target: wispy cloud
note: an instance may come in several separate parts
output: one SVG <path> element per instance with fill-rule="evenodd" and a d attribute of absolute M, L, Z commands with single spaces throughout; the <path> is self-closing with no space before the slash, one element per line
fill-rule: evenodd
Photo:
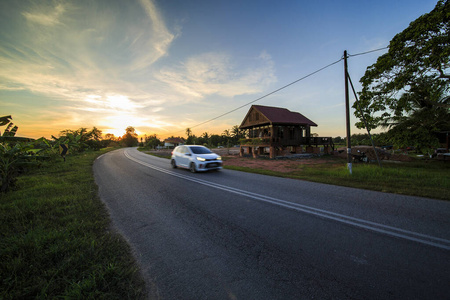
<path fill-rule="evenodd" d="M 148 18 L 148 22 L 145 27 L 149 31 L 145 31 L 134 40 L 132 45 L 134 50 L 137 54 L 137 58 L 133 62 L 131 66 L 131 70 L 137 70 L 145 68 L 151 65 L 159 59 L 167 54 L 169 48 L 176 36 L 168 30 L 164 21 L 160 15 L 153 1 L 149 0 L 141 0 L 139 1 Z"/>
<path fill-rule="evenodd" d="M 107 5 L 94 1 L 56 1 L 37 1 L 30 4 L 17 2 L 15 15 L 11 14 L 9 35 L 1 35 L 0 52 L 0 90 L 11 92 L 29 92 L 41 99 L 52 99 L 51 111 L 39 103 L 29 103 L 19 111 L 34 110 L 45 120 L 34 121 L 40 126 L 57 127 L 58 122 L 63 123 L 63 129 L 73 126 L 93 123 L 106 129 L 125 128 L 129 125 L 144 128 L 164 128 L 170 130 L 185 120 L 173 121 L 173 111 L 192 101 L 201 101 L 211 95 L 229 97 L 260 92 L 276 80 L 274 64 L 270 55 L 264 51 L 243 62 L 225 52 L 210 52 L 185 58 L 181 61 L 169 55 L 170 46 L 181 33 L 180 26 L 172 33 L 153 0 L 136 0 L 125 5 L 120 1 L 106 1 Z M 165 67 L 156 67 L 160 58 L 168 58 Z"/>
<path fill-rule="evenodd" d="M 195 101 L 203 98 L 209 95 L 216 94 L 221 96 L 230 97 L 246 94 L 250 94 L 259 92 L 270 84 L 276 81 L 274 65 L 269 54 L 263 52 L 244 67 L 236 62 L 229 54 L 211 52 L 191 57 L 185 62 L 177 67 L 167 67 L 161 70 L 157 78 L 174 88 L 187 101 Z"/>
<path fill-rule="evenodd" d="M 24 32 L 20 39 L 4 40 L 0 45 L 0 61 L 2 65 L 0 72 L 1 90 L 29 90 L 35 93 L 71 100 L 79 100 L 94 92 L 106 97 L 109 93 L 126 95 L 133 99 L 133 93 L 139 92 L 139 98 L 148 98 L 153 95 L 142 96 L 147 92 L 125 78 L 123 74 L 128 74 L 135 68 L 147 68 L 167 53 L 174 36 L 168 30 L 153 3 L 148 0 L 141 0 L 141 5 L 146 9 L 139 19 L 139 6 L 135 6 L 136 11 L 132 14 L 137 20 L 124 20 L 117 22 L 119 11 L 100 10 L 93 5 L 76 7 L 77 2 L 71 2 L 71 6 L 58 3 L 53 7 L 36 2 L 32 7 L 25 7 L 21 14 L 27 23 L 16 22 L 18 32 Z M 146 28 L 138 26 L 129 26 L 127 30 L 119 30 L 124 22 L 134 22 L 147 24 Z"/>
<path fill-rule="evenodd" d="M 60 3 L 55 6 L 56 7 L 38 6 L 34 7 L 34 9 L 25 11 L 21 14 L 30 22 L 41 25 L 47 26 L 51 26 L 60 23 L 60 18 L 65 11 L 64 4 Z"/>

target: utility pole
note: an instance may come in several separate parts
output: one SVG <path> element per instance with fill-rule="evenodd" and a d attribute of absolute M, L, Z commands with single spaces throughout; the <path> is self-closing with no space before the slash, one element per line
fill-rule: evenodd
<path fill-rule="evenodd" d="M 344 62 L 345 84 L 345 94 L 346 116 L 346 123 L 347 145 L 347 166 L 350 173 L 351 175 L 352 173 L 352 162 L 351 147 L 350 134 L 351 136 L 350 129 L 350 116 L 349 97 L 348 76 L 347 54 L 347 52 L 345 49 L 344 54 Z"/>

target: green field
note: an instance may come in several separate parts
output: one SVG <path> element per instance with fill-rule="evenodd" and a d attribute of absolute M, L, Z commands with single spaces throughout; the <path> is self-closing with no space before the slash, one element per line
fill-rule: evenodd
<path fill-rule="evenodd" d="M 298 179 L 330 184 L 386 192 L 439 199 L 450 200 L 450 162 L 418 160 L 414 162 L 408 162 L 396 163 L 387 161 L 383 162 L 381 169 L 376 163 L 367 164 L 359 163 L 352 164 L 352 175 L 348 172 L 346 161 L 328 156 L 328 162 L 309 165 L 303 165 L 293 168 L 291 172 L 285 173 L 262 169 L 231 166 L 227 166 L 225 159 L 224 167 L 230 169 L 282 177 Z"/>
<path fill-rule="evenodd" d="M 19 177 L 17 190 L 1 195 L 0 206 L 0 251 L 1 256 L 0 269 L 1 284 L 0 289 L 0 299 L 144 299 L 146 295 L 144 282 L 127 243 L 120 236 L 112 230 L 108 213 L 98 196 L 97 187 L 94 181 L 92 168 L 93 160 L 103 152 L 89 152 L 74 156 L 68 156 L 65 163 L 61 160 L 45 164 Z"/>
<path fill-rule="evenodd" d="M 81 299 L 144 299 L 146 295 L 145 285 L 129 247 L 119 234 L 112 230 L 108 213 L 98 196 L 98 190 L 93 178 L 92 164 L 96 157 L 107 150 L 97 152 L 89 152 L 78 155 L 68 156 L 65 163 L 61 160 L 45 163 L 40 167 L 29 171 L 18 178 L 17 190 L 1 195 L 0 204 L 0 252 L 1 256 L 0 269 L 1 284 L 0 289 L 0 299 L 46 299 L 50 298 Z M 353 174 L 350 175 L 343 161 L 329 157 L 324 164 L 320 158 L 321 163 L 297 166 L 288 173 L 281 173 L 262 169 L 227 166 L 225 161 L 225 168 L 276 176 L 292 178 L 380 191 L 450 200 L 450 162 L 420 161 L 404 163 L 384 163 L 382 169 L 375 164 L 353 164 Z"/>

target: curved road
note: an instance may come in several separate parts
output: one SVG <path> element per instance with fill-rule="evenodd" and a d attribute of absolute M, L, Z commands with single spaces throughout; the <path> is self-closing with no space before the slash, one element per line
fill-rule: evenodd
<path fill-rule="evenodd" d="M 151 298 L 174 299 L 450 299 L 450 202 L 376 192 L 225 170 L 218 172 L 193 174 L 183 169 L 172 169 L 168 160 L 146 155 L 133 148 L 115 150 L 100 157 L 94 162 L 94 172 L 101 198 L 108 208 L 115 226 L 132 246 L 148 284 Z"/>

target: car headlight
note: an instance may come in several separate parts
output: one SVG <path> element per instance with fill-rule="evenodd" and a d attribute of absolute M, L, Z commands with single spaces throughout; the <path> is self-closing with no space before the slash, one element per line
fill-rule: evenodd
<path fill-rule="evenodd" d="M 206 159 L 202 157 L 198 157 L 197 155 L 196 159 L 200 161 L 206 161 Z"/>
<path fill-rule="evenodd" d="M 219 160 L 222 160 L 221 156 L 219 156 L 215 159 Z"/>

